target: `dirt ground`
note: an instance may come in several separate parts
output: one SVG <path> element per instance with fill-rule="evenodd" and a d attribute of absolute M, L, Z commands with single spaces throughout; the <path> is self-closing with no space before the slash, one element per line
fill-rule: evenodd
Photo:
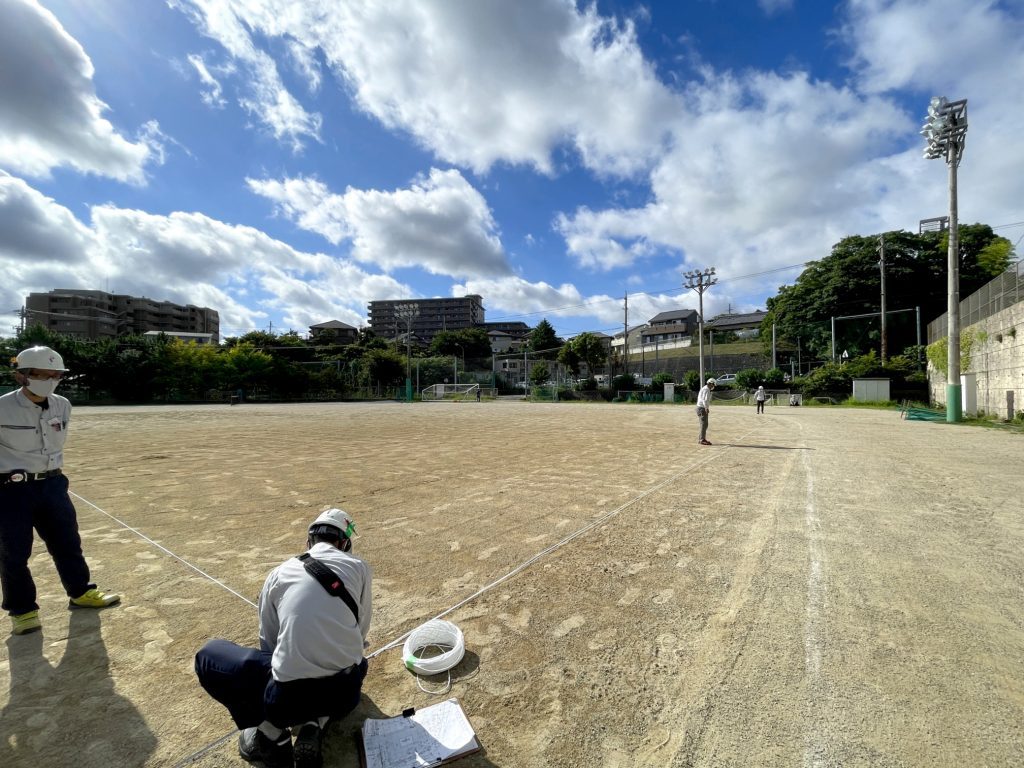
<path fill-rule="evenodd" d="M 100 587 L 123 593 L 123 605 L 101 612 L 69 612 L 50 560 L 38 544 L 33 562 L 44 632 L 8 638 L 0 650 L 0 767 L 240 766 L 231 720 L 200 690 L 192 670 L 193 654 L 211 636 L 256 644 L 256 595 L 268 570 L 302 550 L 306 525 L 326 505 L 343 506 L 358 522 L 357 552 L 375 568 L 375 600 L 370 650 L 377 650 L 582 529 L 593 526 L 447 616 L 465 632 L 467 652 L 451 686 L 477 730 L 484 752 L 456 763 L 464 768 L 558 766 L 1024 766 L 1024 444 L 1020 436 L 979 428 L 904 421 L 891 411 L 772 407 L 761 417 L 750 407 L 713 407 L 708 448 L 696 445 L 696 419 L 690 405 L 471 403 L 262 405 L 75 409 L 66 458 L 87 556 Z M 354 736 L 362 721 L 443 700 L 422 692 L 395 648 L 373 657 L 359 710 L 329 730 L 325 765 L 357 766 Z"/>

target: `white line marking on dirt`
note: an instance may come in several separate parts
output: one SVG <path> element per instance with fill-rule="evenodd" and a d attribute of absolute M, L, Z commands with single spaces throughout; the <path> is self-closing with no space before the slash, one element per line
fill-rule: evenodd
<path fill-rule="evenodd" d="M 70 495 L 87 504 L 116 522 L 139 537 L 198 573 L 241 599 L 256 609 L 258 605 L 214 577 L 184 559 L 123 521 L 112 515 L 87 499 L 73 492 L 69 492 Z"/>
<path fill-rule="evenodd" d="M 805 737 L 805 746 L 803 764 L 805 768 L 816 768 L 826 765 L 826 751 L 817 722 L 822 689 L 821 670 L 823 623 L 823 614 L 826 586 L 823 574 L 820 540 L 820 523 L 814 503 L 814 485 L 812 471 L 806 450 L 801 455 L 806 478 L 805 526 L 808 543 L 809 563 L 804 637 L 805 653 L 805 671 L 808 681 L 808 693 L 805 720 L 808 724 L 809 730 Z"/>

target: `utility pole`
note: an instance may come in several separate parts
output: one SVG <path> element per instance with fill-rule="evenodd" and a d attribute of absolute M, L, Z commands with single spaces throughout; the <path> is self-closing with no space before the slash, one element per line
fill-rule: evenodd
<path fill-rule="evenodd" d="M 629 370 L 628 367 L 628 293 L 624 293 L 624 323 L 623 346 L 623 373 L 628 375 Z"/>
<path fill-rule="evenodd" d="M 695 270 L 684 273 L 686 280 L 685 288 L 697 291 L 699 298 L 699 367 L 700 385 L 704 386 L 705 378 L 703 347 L 703 328 L 704 324 L 703 301 L 703 293 L 713 285 L 717 283 L 714 266 L 701 271 Z"/>
<path fill-rule="evenodd" d="M 886 278 L 885 247 L 884 234 L 879 237 L 879 247 L 880 259 L 879 264 L 881 272 L 881 364 L 885 366 L 887 358 L 887 330 L 886 307 Z"/>

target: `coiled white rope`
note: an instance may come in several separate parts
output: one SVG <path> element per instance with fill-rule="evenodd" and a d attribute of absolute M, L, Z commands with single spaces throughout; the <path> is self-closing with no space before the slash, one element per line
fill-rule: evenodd
<path fill-rule="evenodd" d="M 465 641 L 463 633 L 455 624 L 441 619 L 433 619 L 413 630 L 406 639 L 403 650 L 403 662 L 408 669 L 416 674 L 418 687 L 427 694 L 442 695 L 450 691 L 452 685 L 451 670 L 463 659 L 465 652 Z M 435 691 L 424 688 L 420 676 L 439 675 L 442 671 L 448 673 L 447 684 L 443 690 Z M 437 649 L 440 653 L 429 657 L 422 654 L 429 649 Z"/>

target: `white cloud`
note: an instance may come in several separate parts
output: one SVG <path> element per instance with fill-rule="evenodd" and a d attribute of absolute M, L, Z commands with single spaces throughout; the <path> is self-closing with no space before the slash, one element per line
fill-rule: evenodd
<path fill-rule="evenodd" d="M 1019 3 L 1001 3 L 988 0 L 858 0 L 850 3 L 850 17 L 842 32 L 853 49 L 852 63 L 859 87 L 868 93 L 907 92 L 921 96 L 912 116 L 917 128 L 924 120 L 929 96 L 936 95 L 968 100 L 968 130 L 965 155 L 960 168 L 960 213 L 962 221 L 981 221 L 997 225 L 1021 220 L 1019 201 L 1024 197 L 1024 178 L 1009 169 L 1024 167 L 1024 143 L 1019 139 L 1024 110 L 1019 99 L 1021 74 L 1024 70 L 1024 16 Z M 914 180 L 922 182 L 911 191 L 893 189 L 893 198 L 900 193 L 921 195 L 922 218 L 940 214 L 946 209 L 945 169 L 941 161 L 925 162 L 919 158 L 924 143 L 916 134 L 912 137 L 914 151 L 905 158 L 891 159 L 902 167 L 913 166 Z"/>
<path fill-rule="evenodd" d="M 0 166 L 15 172 L 35 177 L 48 177 L 53 169 L 62 166 L 138 184 L 145 182 L 144 167 L 162 151 L 151 130 L 134 142 L 123 137 L 103 115 L 107 107 L 95 94 L 92 62 L 79 43 L 67 33 L 52 13 L 30 0 L 7 0 L 0 7 L 0 120 Z"/>
<path fill-rule="evenodd" d="M 542 319 L 548 319 L 557 330 L 560 319 L 577 318 L 594 318 L 597 324 L 590 330 L 603 330 L 611 335 L 620 331 L 625 317 L 622 297 L 613 297 L 601 294 L 583 296 L 573 284 L 554 286 L 542 281 L 532 283 L 517 276 L 495 279 L 474 279 L 452 286 L 452 295 L 478 294 L 484 297 L 489 320 L 502 318 L 523 321 L 533 326 Z M 629 296 L 629 327 L 646 321 L 660 312 L 678 308 L 686 304 L 685 297 L 662 293 L 657 295 L 639 294 Z"/>
<path fill-rule="evenodd" d="M 256 47 L 243 21 L 237 16 L 230 0 L 168 0 L 169 4 L 184 11 L 203 33 L 223 45 L 229 54 L 245 67 L 248 85 L 247 94 L 238 99 L 240 105 L 269 128 L 277 140 L 287 143 L 295 153 L 302 150 L 305 138 L 320 141 L 322 118 L 318 113 L 308 113 L 283 84 L 275 62 L 269 54 Z"/>
<path fill-rule="evenodd" d="M 631 23 L 599 17 L 593 7 L 581 12 L 567 0 L 520 0 L 510 3 L 452 3 L 445 0 L 399 0 L 387 3 L 351 0 L 343 3 L 298 4 L 285 0 L 202 0 L 172 0 L 180 7 L 188 7 L 205 33 L 220 41 L 231 54 L 247 62 L 258 55 L 247 29 L 267 37 L 284 39 L 314 88 L 319 85 L 319 69 L 311 64 L 313 51 L 318 49 L 329 67 L 347 82 L 359 106 L 389 127 L 408 132 L 439 158 L 483 172 L 496 163 L 527 164 L 547 173 L 557 170 L 552 155 L 563 143 L 575 149 L 588 167 L 600 173 L 631 174 L 646 168 L 658 153 L 670 119 L 679 112 L 675 99 L 642 56 Z"/>
<path fill-rule="evenodd" d="M 859 0 L 853 3 L 843 38 L 854 46 L 855 77 L 844 87 L 811 79 L 806 73 L 718 72 L 705 68 L 703 81 L 690 84 L 684 95 L 694 113 L 674 131 L 673 145 L 650 174 L 652 202 L 637 208 L 580 209 L 556 218 L 555 226 L 580 266 L 605 270 L 630 268 L 643 260 L 645 270 L 679 254 L 685 267 L 717 266 L 720 276 L 727 278 L 821 258 L 845 235 L 899 229 L 916 230 L 920 219 L 943 214 L 948 206 L 945 164 L 921 159 L 920 117 L 902 106 L 920 99 L 919 114 L 924 114 L 928 93 L 942 92 L 953 98 L 969 96 L 971 125 L 959 184 L 960 221 L 1002 224 L 1019 220 L 1024 181 L 1008 169 L 1024 166 L 1024 148 L 1017 129 L 1023 110 L 1010 95 L 1019 92 L 1019 73 L 1024 71 L 1024 27 L 994 4 L 964 0 Z M 744 307 L 758 287 L 752 283 L 718 288 L 714 293 Z M 955 35 L 936 20 L 959 18 Z"/>
<path fill-rule="evenodd" d="M 344 194 L 333 194 L 321 180 L 300 177 L 280 181 L 247 179 L 250 189 L 274 202 L 278 212 L 297 223 L 301 228 L 320 234 L 334 245 L 350 239 L 352 258 L 385 270 L 417 266 L 431 273 L 455 276 L 496 276 L 510 273 L 494 219 L 483 197 L 458 171 L 432 169 L 427 177 L 418 179 L 407 188 L 392 191 L 346 189 Z"/>
<path fill-rule="evenodd" d="M 757 0 L 760 8 L 769 16 L 777 14 L 782 12 L 791 10 L 793 6 L 794 0 Z"/>
<path fill-rule="evenodd" d="M 201 83 L 205 88 L 201 93 L 202 100 L 209 106 L 216 108 L 223 108 L 227 103 L 223 96 L 223 90 L 221 84 L 210 72 L 203 58 L 197 54 L 189 54 L 187 58 L 197 72 Z"/>
<path fill-rule="evenodd" d="M 367 302 L 382 295 L 401 297 L 411 295 L 411 289 L 386 275 L 368 273 L 347 261 L 326 255 L 300 252 L 254 228 L 220 222 L 199 213 L 177 212 L 164 216 L 109 205 L 92 207 L 92 226 L 79 222 L 72 213 L 15 177 L 0 173 L 0 270 L 6 277 L 0 289 L 0 308 L 20 307 L 28 293 L 63 288 L 97 289 L 212 307 L 219 312 L 227 334 L 256 327 L 272 311 L 279 312 L 300 331 L 315 323 L 336 318 L 357 326 L 364 323 Z"/>
<path fill-rule="evenodd" d="M 716 76 L 708 72 L 705 82 L 692 88 L 689 96 L 696 109 L 650 178 L 655 201 L 639 209 L 580 210 L 558 218 L 554 224 L 581 265 L 606 269 L 628 267 L 653 253 L 682 253 L 691 266 L 719 265 L 745 271 L 762 262 L 774 267 L 842 230 L 831 231 L 830 216 L 844 216 L 875 203 L 887 177 L 871 158 L 912 126 L 905 115 L 884 99 L 866 98 L 824 83 L 813 83 L 801 72 L 786 77 L 763 74 Z"/>

